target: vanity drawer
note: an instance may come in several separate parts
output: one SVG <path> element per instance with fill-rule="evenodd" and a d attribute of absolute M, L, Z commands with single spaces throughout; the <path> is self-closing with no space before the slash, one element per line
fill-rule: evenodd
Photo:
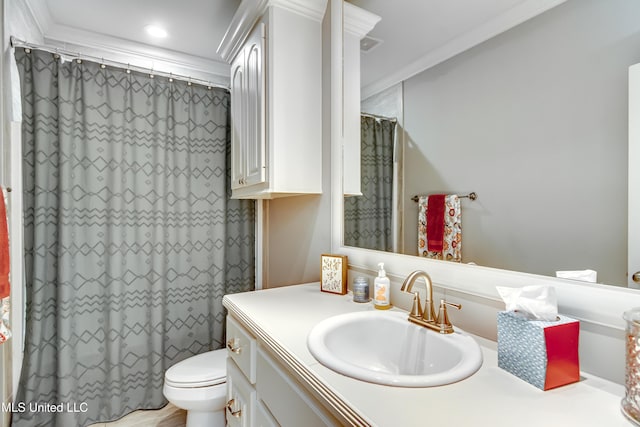
<path fill-rule="evenodd" d="M 244 374 L 251 384 L 255 384 L 256 378 L 256 340 L 252 335 L 231 316 L 227 316 L 227 344 L 226 342 L 228 356 L 232 359 Z"/>
<path fill-rule="evenodd" d="M 256 391 L 247 380 L 243 374 L 231 360 L 227 358 L 227 393 L 226 416 L 227 426 L 232 427 L 252 427 L 254 423 L 252 419 L 255 413 L 256 401 Z"/>
<path fill-rule="evenodd" d="M 257 382 L 256 386 L 257 396 L 257 404 L 263 404 L 280 426 L 303 426 L 307 427 L 336 426 L 341 424 L 330 414 L 299 384 L 289 376 L 279 364 L 260 347 L 257 356 Z"/>

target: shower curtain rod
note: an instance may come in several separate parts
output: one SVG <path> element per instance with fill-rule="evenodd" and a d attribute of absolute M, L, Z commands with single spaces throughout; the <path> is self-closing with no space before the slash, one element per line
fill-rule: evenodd
<path fill-rule="evenodd" d="M 397 118 L 387 117 L 379 115 L 377 115 L 369 113 L 361 113 L 361 116 L 368 117 L 381 120 L 386 120 L 394 122 L 397 122 Z"/>
<path fill-rule="evenodd" d="M 153 68 L 147 68 L 133 65 L 119 61 L 111 60 L 82 53 L 77 51 L 73 51 L 61 48 L 31 43 L 19 39 L 11 35 L 10 40 L 10 45 L 12 48 L 19 47 L 30 49 L 40 50 L 74 59 L 85 59 L 103 65 L 108 65 L 117 68 L 139 72 L 156 76 L 161 76 L 170 79 L 185 81 L 189 84 L 196 84 L 210 88 L 219 88 L 229 90 L 228 86 L 212 83 L 206 80 L 191 77 L 173 73 L 154 70 Z"/>

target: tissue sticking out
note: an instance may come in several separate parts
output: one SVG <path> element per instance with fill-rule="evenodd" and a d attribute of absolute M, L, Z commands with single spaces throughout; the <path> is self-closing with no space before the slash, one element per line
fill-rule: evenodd
<path fill-rule="evenodd" d="M 517 312 L 525 317 L 529 319 L 548 321 L 554 321 L 558 319 L 557 301 L 555 289 L 549 286 L 526 286 L 521 288 L 495 287 L 505 303 L 507 311 Z"/>

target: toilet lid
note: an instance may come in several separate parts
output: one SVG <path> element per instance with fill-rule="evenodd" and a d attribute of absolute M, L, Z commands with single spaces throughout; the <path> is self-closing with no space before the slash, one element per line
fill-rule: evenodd
<path fill-rule="evenodd" d="M 203 387 L 224 383 L 226 380 L 226 348 L 208 352 L 191 357 L 179 362 L 168 369 L 165 374 L 165 383 L 170 386 L 186 388 Z"/>

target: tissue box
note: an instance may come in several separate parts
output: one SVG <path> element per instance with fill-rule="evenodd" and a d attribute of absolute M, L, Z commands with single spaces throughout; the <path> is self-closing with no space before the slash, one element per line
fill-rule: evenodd
<path fill-rule="evenodd" d="M 514 312 L 503 311 L 498 313 L 497 320 L 498 344 L 498 366 L 537 387 L 543 390 L 550 389 L 578 381 L 580 377 L 579 368 L 578 346 L 579 332 L 579 321 L 560 315 L 558 321 L 551 321 L 529 320 Z"/>

